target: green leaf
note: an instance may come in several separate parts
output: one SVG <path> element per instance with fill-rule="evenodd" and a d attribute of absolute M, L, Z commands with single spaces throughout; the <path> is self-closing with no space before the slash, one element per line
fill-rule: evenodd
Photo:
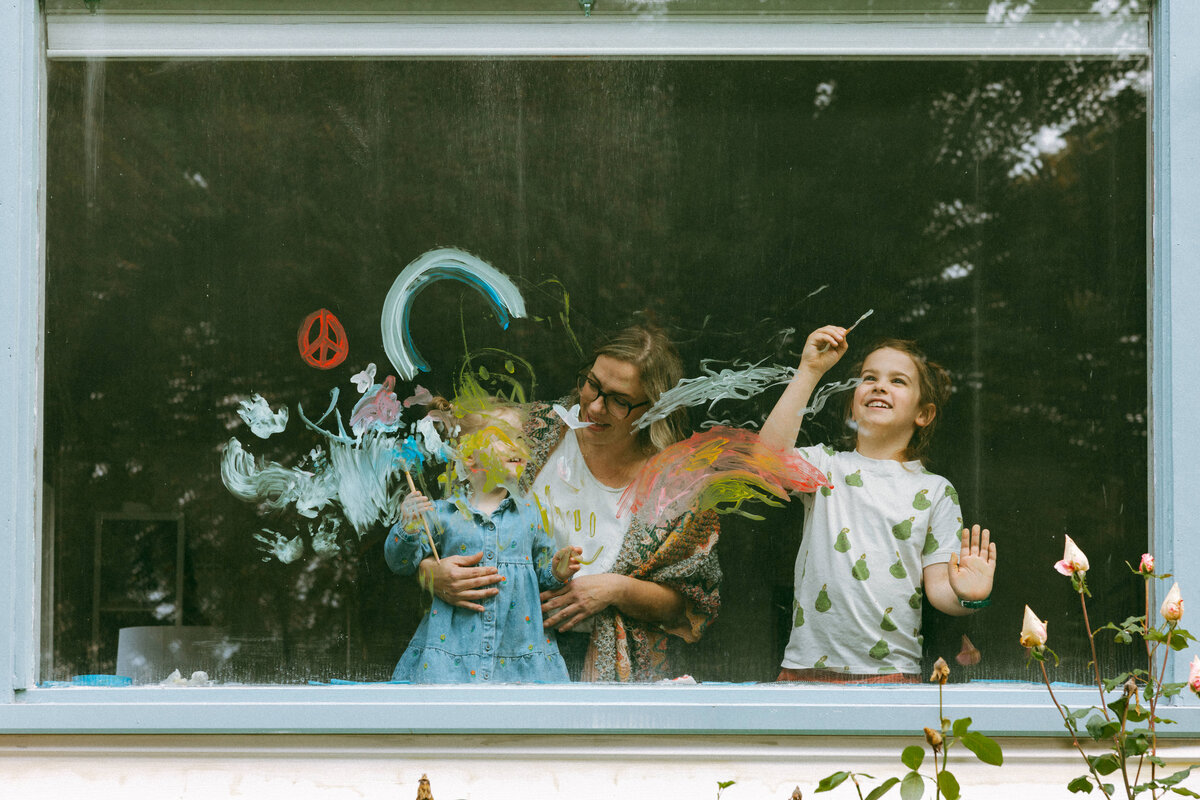
<path fill-rule="evenodd" d="M 1096 715 L 1087 720 L 1086 727 L 1093 740 L 1098 741 L 1111 737 L 1120 730 L 1122 724 L 1117 720 L 1111 720 L 1107 721 L 1099 715 Z"/>
<path fill-rule="evenodd" d="M 1170 791 L 1180 795 L 1195 798 L 1200 798 L 1200 795 L 1193 791 L 1184 787 L 1171 787 Z"/>
<path fill-rule="evenodd" d="M 1094 790 L 1088 775 L 1078 777 L 1070 782 L 1067 786 L 1068 790 L 1073 793 L 1090 793 Z"/>
<path fill-rule="evenodd" d="M 944 770 L 938 774 L 938 786 L 946 800 L 958 800 L 960 792 L 960 788 L 957 780 L 953 774 L 948 771 Z"/>
<path fill-rule="evenodd" d="M 1093 708 L 1084 708 L 1070 711 L 1068 715 L 1071 719 L 1081 719 L 1086 716 L 1094 710 Z"/>
<path fill-rule="evenodd" d="M 918 770 L 923 762 L 924 754 L 923 748 L 919 746 L 913 745 L 905 748 L 902 752 L 900 758 L 903 764 L 913 770 Z"/>
<path fill-rule="evenodd" d="M 1128 735 L 1126 739 L 1126 750 L 1127 756 L 1138 756 L 1146 752 L 1150 749 L 1152 743 L 1149 736 L 1144 731 L 1137 731 Z"/>
<path fill-rule="evenodd" d="M 718 788 L 722 790 L 727 788 L 730 786 L 735 784 L 736 782 L 732 780 L 727 781 L 718 782 Z"/>
<path fill-rule="evenodd" d="M 1163 697 L 1170 697 L 1178 695 L 1187 684 L 1170 682 L 1171 683 L 1162 683 L 1161 688 Z"/>
<path fill-rule="evenodd" d="M 901 781 L 899 778 L 893 777 L 888 779 L 882 784 L 874 789 L 866 796 L 865 800 L 878 800 L 894 786 Z"/>
<path fill-rule="evenodd" d="M 1131 706 L 1127 712 L 1126 717 L 1129 722 L 1142 722 L 1149 718 L 1150 714 L 1149 710 L 1135 706 Z"/>
<path fill-rule="evenodd" d="M 967 733 L 972 720 L 970 717 L 955 720 L 952 727 L 954 736 L 961 737 Z"/>
<path fill-rule="evenodd" d="M 922 777 L 917 772 L 913 771 L 905 775 L 901 783 L 900 791 L 902 800 L 920 800 L 923 794 L 924 788 Z"/>
<path fill-rule="evenodd" d="M 817 793 L 830 791 L 835 788 L 846 780 L 851 774 L 846 771 L 840 771 L 832 774 L 821 780 L 816 790 Z"/>
<path fill-rule="evenodd" d="M 1108 753 L 1100 756 L 1088 757 L 1087 759 L 1089 763 L 1096 772 L 1101 775 L 1107 775 L 1112 773 L 1118 769 L 1120 765 L 1120 761 L 1116 755 L 1112 753 Z"/>
<path fill-rule="evenodd" d="M 1121 686 L 1131 677 L 1130 673 L 1124 672 L 1111 679 L 1104 679 L 1103 684 L 1105 691 L 1112 691 Z"/>
<path fill-rule="evenodd" d="M 1165 786 L 1173 786 L 1185 779 L 1196 766 L 1195 764 L 1185 769 L 1177 772 L 1165 778 L 1159 779 L 1160 783 Z"/>
<path fill-rule="evenodd" d="M 969 731 L 959 738 L 960 742 L 983 762 L 990 765 L 999 766 L 1003 764 L 1003 755 L 1000 745 L 992 739 L 979 732 Z"/>
<path fill-rule="evenodd" d="M 1113 784 L 1106 783 L 1101 786 L 1106 794 L 1111 797 L 1115 793 L 1115 788 Z"/>

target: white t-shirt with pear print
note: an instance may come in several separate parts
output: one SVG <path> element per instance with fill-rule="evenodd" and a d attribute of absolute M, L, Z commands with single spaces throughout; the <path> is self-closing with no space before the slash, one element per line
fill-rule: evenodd
<path fill-rule="evenodd" d="M 800 455 L 828 476 L 834 487 L 802 496 L 806 511 L 802 540 L 796 560 L 794 577 L 793 626 L 782 664 L 791 669 L 823 668 L 855 674 L 914 673 L 920 672 L 922 568 L 947 561 L 959 549 L 962 520 L 957 493 L 946 479 L 925 470 L 918 461 L 875 460 L 854 452 L 838 452 L 820 444 L 797 449 Z"/>

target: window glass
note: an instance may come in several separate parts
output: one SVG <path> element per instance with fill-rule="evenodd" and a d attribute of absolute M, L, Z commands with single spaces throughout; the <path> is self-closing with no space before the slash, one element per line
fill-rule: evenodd
<path fill-rule="evenodd" d="M 569 394 L 595 340 L 634 320 L 654 320 L 678 344 L 687 376 L 757 364 L 795 366 L 805 334 L 826 322 L 846 326 L 873 310 L 853 334 L 851 352 L 825 379 L 841 381 L 876 338 L 909 337 L 951 372 L 955 390 L 940 414 L 928 467 L 955 485 L 964 520 L 989 526 L 1001 550 L 992 607 L 965 619 L 924 608 L 924 659 L 960 654 L 966 635 L 982 656 L 957 679 L 1028 679 L 1016 634 L 1025 602 L 1050 621 L 1062 651 L 1082 646 L 1083 629 L 1069 581 L 1051 570 L 1069 534 L 1091 555 L 1092 622 L 1123 618 L 1141 601 L 1125 567 L 1147 548 L 1147 63 L 1136 58 L 1078 61 L 125 61 L 51 62 L 49 73 L 44 469 L 51 582 L 44 680 L 127 673 L 143 682 L 203 668 L 216 682 L 386 681 L 429 604 L 415 580 L 392 575 L 384 561 L 384 524 L 355 531 L 342 512 L 270 512 L 234 497 L 221 480 L 221 454 L 232 436 L 254 457 L 297 468 L 324 439 L 301 421 L 324 413 L 335 386 L 345 421 L 359 396 L 352 377 L 374 362 L 378 381 L 396 372 L 381 339 L 385 298 L 404 266 L 436 247 L 460 247 L 511 278 L 528 310 L 504 329 L 482 293 L 457 280 L 432 283 L 413 304 L 409 330 L 430 371 L 395 385 L 401 401 L 421 386 L 448 397 L 469 373 L 488 390 L 550 401 Z M 792 573 L 805 512 L 798 500 L 781 507 L 743 506 L 763 518 L 721 517 L 721 613 L 698 643 L 681 648 L 676 670 L 704 681 L 770 681 L 776 676 L 794 618 Z M 348 357 L 324 370 L 305 361 L 296 334 L 321 309 L 343 326 Z M 693 406 L 690 420 L 756 428 L 780 393 Z M 291 413 L 285 430 L 261 440 L 237 414 L 254 394 Z M 800 444 L 840 443 L 846 434 L 837 397 L 805 423 Z M 1085 659 L 1060 667 L 1060 678 L 1087 681 Z M 1099 657 L 1117 667 L 1130 653 L 1108 648 Z"/>

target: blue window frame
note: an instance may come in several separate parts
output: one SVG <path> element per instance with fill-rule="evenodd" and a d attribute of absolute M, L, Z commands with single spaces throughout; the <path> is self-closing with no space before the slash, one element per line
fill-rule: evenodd
<path fill-rule="evenodd" d="M 137 56 L 157 52 L 153 19 L 131 19 L 129 25 L 89 26 L 84 18 L 69 18 L 43 42 L 43 18 L 34 4 L 13 4 L 0 9 L 0 107 L 16 111 L 0 117 L 0 185 L 0 241 L 11 243 L 0 257 L 6 291 L 1 299 L 8 336 L 1 371 L 0 410 L 7 423 L 0 434 L 3 521 L 0 525 L 0 730 L 44 732 L 263 732 L 268 731 L 549 732 L 896 733 L 911 731 L 911 712 L 937 703 L 934 688 L 719 686 L 406 687 L 402 694 L 385 687 L 247 687 L 43 690 L 35 688 L 38 657 L 41 360 L 43 276 L 44 68 L 47 46 L 51 56 L 112 54 Z M 1200 54 L 1190 44 L 1200 38 L 1200 9 L 1190 0 L 1167 0 L 1151 7 L 1154 56 L 1153 135 L 1153 250 L 1148 280 L 1151 286 L 1152 532 L 1160 566 L 1175 573 L 1187 597 L 1200 582 L 1200 551 L 1189 542 L 1192 520 L 1200 518 L 1199 467 L 1188 449 L 1200 440 L 1200 418 L 1187 412 L 1200 388 L 1200 365 L 1193 346 L 1200 336 L 1200 233 L 1189 223 L 1200 210 L 1200 111 L 1192 92 L 1200 77 Z M 947 716 L 971 715 L 980 729 L 999 734 L 1059 734 L 1062 724 L 1039 686 L 957 686 L 948 695 Z M 897 43 L 895 30 L 834 25 L 826 41 L 831 51 L 863 53 Z M 755 54 L 726 44 L 735 37 L 704 38 L 719 30 L 708 26 L 689 33 L 670 27 L 664 49 L 685 56 L 691 47 L 734 55 Z M 610 38 L 572 40 L 575 54 L 644 52 L 645 43 L 620 39 L 626 32 L 614 26 Z M 1168 736 L 1200 733 L 1200 708 L 1189 694 L 1170 715 L 1181 723 Z M 1006 45 L 1019 55 L 1030 40 L 958 39 L 948 57 Z M 925 55 L 939 37 L 924 39 L 919 25 L 900 37 L 908 55 Z M 464 49 L 477 53 L 495 39 L 484 26 L 470 26 Z M 367 48 L 393 53 L 396 39 L 384 28 L 369 32 Z M 245 30 L 244 48 L 265 40 L 275 47 L 273 26 Z M 1062 698 L 1070 705 L 1090 705 L 1094 689 L 1065 689 Z M 794 55 L 795 37 L 782 36 L 759 46 L 778 46 L 777 55 Z M 189 47 L 216 47 L 201 19 Z M 435 47 L 438 40 L 419 27 L 412 30 L 422 46 Z M 1180 658 L 1171 667 L 1177 681 L 1185 678 L 1188 665 Z M 503 704 L 504 716 L 479 712 L 491 704 Z"/>

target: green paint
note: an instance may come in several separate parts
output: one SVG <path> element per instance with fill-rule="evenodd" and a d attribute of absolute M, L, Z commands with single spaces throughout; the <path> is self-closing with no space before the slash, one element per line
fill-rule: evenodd
<path fill-rule="evenodd" d="M 927 497 L 928 489 L 921 489 L 915 496 L 912 504 L 914 509 L 919 510 L 925 510 L 931 507 L 931 503 Z"/>
<path fill-rule="evenodd" d="M 832 488 L 829 486 L 823 486 L 819 489 L 822 495 L 827 497 L 832 494 Z M 831 473 L 827 472 L 827 477 L 828 481 L 832 484 L 832 477 Z"/>
<path fill-rule="evenodd" d="M 888 607 L 885 611 L 881 620 L 880 626 L 883 631 L 896 631 L 897 627 L 890 617 L 891 607 Z"/>
<path fill-rule="evenodd" d="M 872 658 L 878 660 L 882 660 L 886 658 L 890 655 L 890 649 L 887 643 L 883 639 L 879 639 L 875 644 L 868 652 L 868 655 Z"/>
<path fill-rule="evenodd" d="M 804 624 L 804 611 L 802 607 L 797 604 L 793 604 L 795 608 L 793 626 L 795 628 L 802 627 Z"/>
<path fill-rule="evenodd" d="M 828 657 L 827 655 L 822 655 L 822 657 L 814 664 L 813 669 L 822 669 L 826 668 L 826 661 Z"/>
<path fill-rule="evenodd" d="M 856 562 L 852 568 L 851 573 L 853 577 L 860 581 L 864 581 L 868 579 L 870 574 L 866 561 L 866 557 L 864 553 Z"/>
<path fill-rule="evenodd" d="M 901 579 L 907 578 L 908 574 L 906 569 L 903 564 L 898 551 L 897 552 L 897 559 L 889 568 L 889 572 L 894 578 Z"/>
<path fill-rule="evenodd" d="M 844 527 L 839 533 L 835 543 L 834 548 L 837 552 L 844 553 L 850 549 L 850 542 L 848 537 L 849 529 Z"/>
<path fill-rule="evenodd" d="M 861 470 L 856 470 L 855 472 L 846 476 L 846 482 L 849 486 L 858 487 L 863 487 L 863 481 L 861 475 Z"/>
<path fill-rule="evenodd" d="M 835 451 L 833 447 L 832 447 L 827 444 L 823 444 L 822 447 L 827 454 L 827 455 L 831 456 L 835 455 Z"/>
<path fill-rule="evenodd" d="M 832 604 L 827 591 L 827 585 L 823 585 L 817 596 L 815 603 L 815 607 L 817 611 L 823 613 L 829 611 L 832 606 Z"/>
<path fill-rule="evenodd" d="M 923 594 L 922 590 L 919 586 L 914 593 L 909 597 L 908 604 L 913 610 L 919 610 L 921 607 Z"/>
<path fill-rule="evenodd" d="M 937 550 L 938 544 L 930 529 L 927 533 L 922 550 L 922 554 L 923 556 L 931 554 Z"/>
<path fill-rule="evenodd" d="M 945 489 L 945 496 L 951 499 L 955 505 L 959 505 L 960 503 L 958 494 L 952 485 L 947 485 Z"/>
<path fill-rule="evenodd" d="M 912 525 L 916 517 L 911 517 L 892 527 L 892 533 L 895 538 L 901 540 L 906 540 L 910 538 L 912 531 Z"/>

